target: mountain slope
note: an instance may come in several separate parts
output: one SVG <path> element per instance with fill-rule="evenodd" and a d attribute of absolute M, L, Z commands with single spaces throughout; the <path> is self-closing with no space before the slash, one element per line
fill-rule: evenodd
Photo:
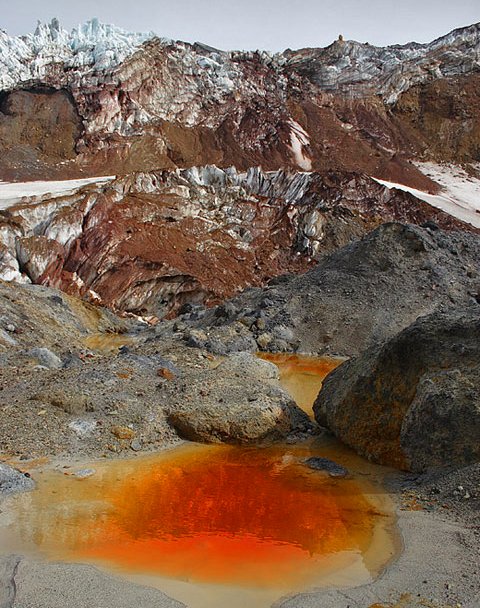
<path fill-rule="evenodd" d="M 49 26 L 39 25 L 35 33 L 19 39 L 0 33 L 2 75 L 0 101 L 0 143 L 6 152 L 0 161 L 0 179 L 67 177 L 212 164 L 242 168 L 259 165 L 268 170 L 290 167 L 299 169 L 360 171 L 413 186 L 435 189 L 435 185 L 406 161 L 410 159 L 477 161 L 480 147 L 479 106 L 480 30 L 478 25 L 460 29 L 428 45 L 413 44 L 380 48 L 341 39 L 324 49 L 307 49 L 272 55 L 264 52 L 223 52 L 204 45 L 169 41 L 150 34 L 132 34 L 92 21 L 68 34 L 55 20 Z M 25 133 L 35 133 L 31 146 Z"/>
<path fill-rule="evenodd" d="M 305 49 L 281 53 L 221 51 L 204 45 L 163 39 L 151 34 L 132 34 L 94 20 L 66 33 L 55 20 L 24 37 L 12 38 L 0 31 L 0 180 L 17 183 L 15 200 L 4 199 L 0 216 L 0 278 L 52 285 L 123 311 L 171 315 L 186 302 L 216 303 L 250 285 L 261 285 L 277 274 L 306 271 L 323 254 L 358 238 L 383 222 L 435 223 L 446 229 L 474 231 L 479 224 L 475 200 L 466 213 L 434 179 L 443 172 L 426 170 L 443 162 L 464 164 L 462 181 L 480 178 L 480 25 L 459 29 L 429 44 L 378 47 L 340 39 L 325 49 Z M 17 182 L 92 178 L 93 183 L 77 190 L 64 183 L 65 193 L 18 198 L 29 191 Z M 417 197 L 376 183 L 372 178 L 413 191 Z M 470 223 L 465 224 L 436 209 L 436 205 Z M 99 183 L 98 176 L 118 177 Z"/>
<path fill-rule="evenodd" d="M 209 166 L 183 170 L 134 173 L 113 181 L 90 183 L 71 193 L 33 197 L 11 205 L 0 216 L 0 278 L 55 286 L 70 293 L 87 297 L 118 310 L 161 316 L 171 314 L 187 302 L 210 304 L 221 301 L 248 286 L 265 284 L 271 277 L 288 272 L 302 272 L 314 264 L 317 257 L 360 237 L 384 221 L 401 219 L 416 223 L 433 220 L 446 229 L 468 229 L 466 225 L 404 192 L 388 189 L 368 177 L 352 173 L 266 172 L 254 168 L 242 174 L 233 168 L 224 170 Z"/>

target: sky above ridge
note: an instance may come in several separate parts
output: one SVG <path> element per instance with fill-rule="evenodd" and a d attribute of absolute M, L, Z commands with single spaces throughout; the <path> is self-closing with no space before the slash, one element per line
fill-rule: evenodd
<path fill-rule="evenodd" d="M 34 30 L 37 20 L 50 21 L 52 17 L 58 17 L 63 27 L 69 29 L 94 17 L 105 23 L 112 23 L 127 30 L 143 32 L 153 31 L 161 36 L 191 42 L 200 41 L 222 49 L 264 49 L 274 51 L 311 46 L 327 46 L 341 34 L 346 38 L 377 45 L 400 44 L 411 41 L 428 42 L 458 27 L 480 22 L 480 0 L 357 0 L 206 0 L 55 0 L 0 0 L 0 28 L 12 35 L 21 35 Z"/>

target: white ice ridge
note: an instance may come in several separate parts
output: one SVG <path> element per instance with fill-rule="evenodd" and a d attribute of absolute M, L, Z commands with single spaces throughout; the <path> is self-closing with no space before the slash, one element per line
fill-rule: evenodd
<path fill-rule="evenodd" d="M 45 198 L 54 198 L 70 194 L 85 185 L 94 183 L 99 184 L 106 183 L 116 178 L 114 176 L 104 176 L 100 177 L 96 177 L 72 180 L 52 181 L 38 181 L 9 183 L 5 182 L 0 182 L 0 210 L 5 209 L 16 204 L 24 202 L 32 202 L 32 198 L 38 197 L 40 199 L 45 196 Z"/>
<path fill-rule="evenodd" d="M 0 29 L 0 89 L 8 89 L 20 83 L 34 79 L 41 79 L 45 73 L 46 66 L 53 63 L 64 63 L 66 67 L 74 68 L 107 69 L 114 67 L 136 51 L 142 43 L 157 36 L 152 32 L 146 33 L 133 33 L 114 26 L 100 23 L 97 19 L 92 19 L 69 32 L 61 27 L 57 19 L 53 19 L 48 25 L 39 22 L 35 32 L 24 36 L 12 37 Z"/>
<path fill-rule="evenodd" d="M 442 187 L 441 193 L 435 195 L 397 183 L 374 178 L 377 182 L 389 188 L 394 188 L 408 192 L 417 198 L 455 217 L 480 229 L 480 179 L 470 176 L 463 168 L 453 165 L 441 165 L 433 163 L 417 163 L 417 167 L 426 175 Z"/>

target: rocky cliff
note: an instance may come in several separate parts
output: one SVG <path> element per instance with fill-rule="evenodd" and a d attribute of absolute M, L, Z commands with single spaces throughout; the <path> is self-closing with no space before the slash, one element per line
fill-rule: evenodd
<path fill-rule="evenodd" d="M 340 39 L 325 49 L 288 50 L 283 53 L 221 51 L 204 45 L 167 40 L 152 34 L 134 34 L 93 21 L 67 33 L 56 20 L 26 36 L 13 38 L 0 31 L 0 180 L 9 181 L 115 175 L 117 179 L 82 187 L 63 196 L 17 197 L 0 216 L 0 278 L 51 285 L 121 310 L 167 316 L 186 302 L 214 303 L 245 287 L 260 284 L 281 273 L 305 271 L 320 255 L 347 243 L 386 221 L 433 222 L 446 229 L 474 230 L 413 196 L 374 182 L 370 176 L 416 188 L 433 195 L 441 188 L 418 164 L 418 160 L 463 162 L 466 179 L 477 175 L 480 145 L 479 53 L 480 26 L 463 28 L 427 45 L 412 44 L 382 48 Z M 466 221 L 479 226 L 474 208 Z"/>
<path fill-rule="evenodd" d="M 435 186 L 405 160 L 413 158 L 477 160 L 480 141 L 478 94 L 480 26 L 465 27 L 427 45 L 414 44 L 382 48 L 350 41 L 338 41 L 323 49 L 306 49 L 273 55 L 265 52 L 225 52 L 203 45 L 164 40 L 152 34 L 133 34 L 93 21 L 68 33 L 55 20 L 47 26 L 40 24 L 35 33 L 15 39 L 0 31 L 0 142 L 5 151 L 0 162 L 0 177 L 67 176 L 80 174 L 117 173 L 208 164 L 243 169 L 258 165 L 270 170 L 288 167 L 306 170 L 354 170 L 431 189 Z"/>
<path fill-rule="evenodd" d="M 25 199 L 0 213 L 0 278 L 49 285 L 119 310 L 162 317 L 174 312 L 185 303 L 210 304 L 217 303 L 248 286 L 261 285 L 273 277 L 288 272 L 303 272 L 315 263 L 318 256 L 346 244 L 387 220 L 407 219 L 415 224 L 433 220 L 446 229 L 466 229 L 466 225 L 405 192 L 388 189 L 367 176 L 351 173 L 264 172 L 256 168 L 243 173 L 233 168 L 224 170 L 209 166 L 182 170 L 130 174 L 112 181 L 89 184 L 67 195 Z"/>

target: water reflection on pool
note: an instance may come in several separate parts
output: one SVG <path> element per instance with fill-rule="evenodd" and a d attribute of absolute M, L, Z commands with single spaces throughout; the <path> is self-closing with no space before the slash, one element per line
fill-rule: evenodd
<path fill-rule="evenodd" d="M 40 484 L 36 491 L 12 500 L 9 507 L 11 525 L 0 529 L 0 543 L 13 549 L 40 554 L 48 559 L 97 563 L 155 585 L 193 608 L 215 607 L 268 606 L 282 595 L 314 586 L 362 584 L 371 580 L 395 552 L 392 507 L 378 482 L 378 468 L 365 462 L 332 440 L 317 439 L 295 445 L 279 444 L 262 448 L 188 444 L 166 452 L 134 459 L 96 462 L 85 465 L 96 471 L 90 478 L 79 479 L 74 476 L 75 469 L 47 469 L 36 474 Z M 347 479 L 333 479 L 323 472 L 310 470 L 303 461 L 310 456 L 325 456 L 343 464 L 353 473 Z"/>

